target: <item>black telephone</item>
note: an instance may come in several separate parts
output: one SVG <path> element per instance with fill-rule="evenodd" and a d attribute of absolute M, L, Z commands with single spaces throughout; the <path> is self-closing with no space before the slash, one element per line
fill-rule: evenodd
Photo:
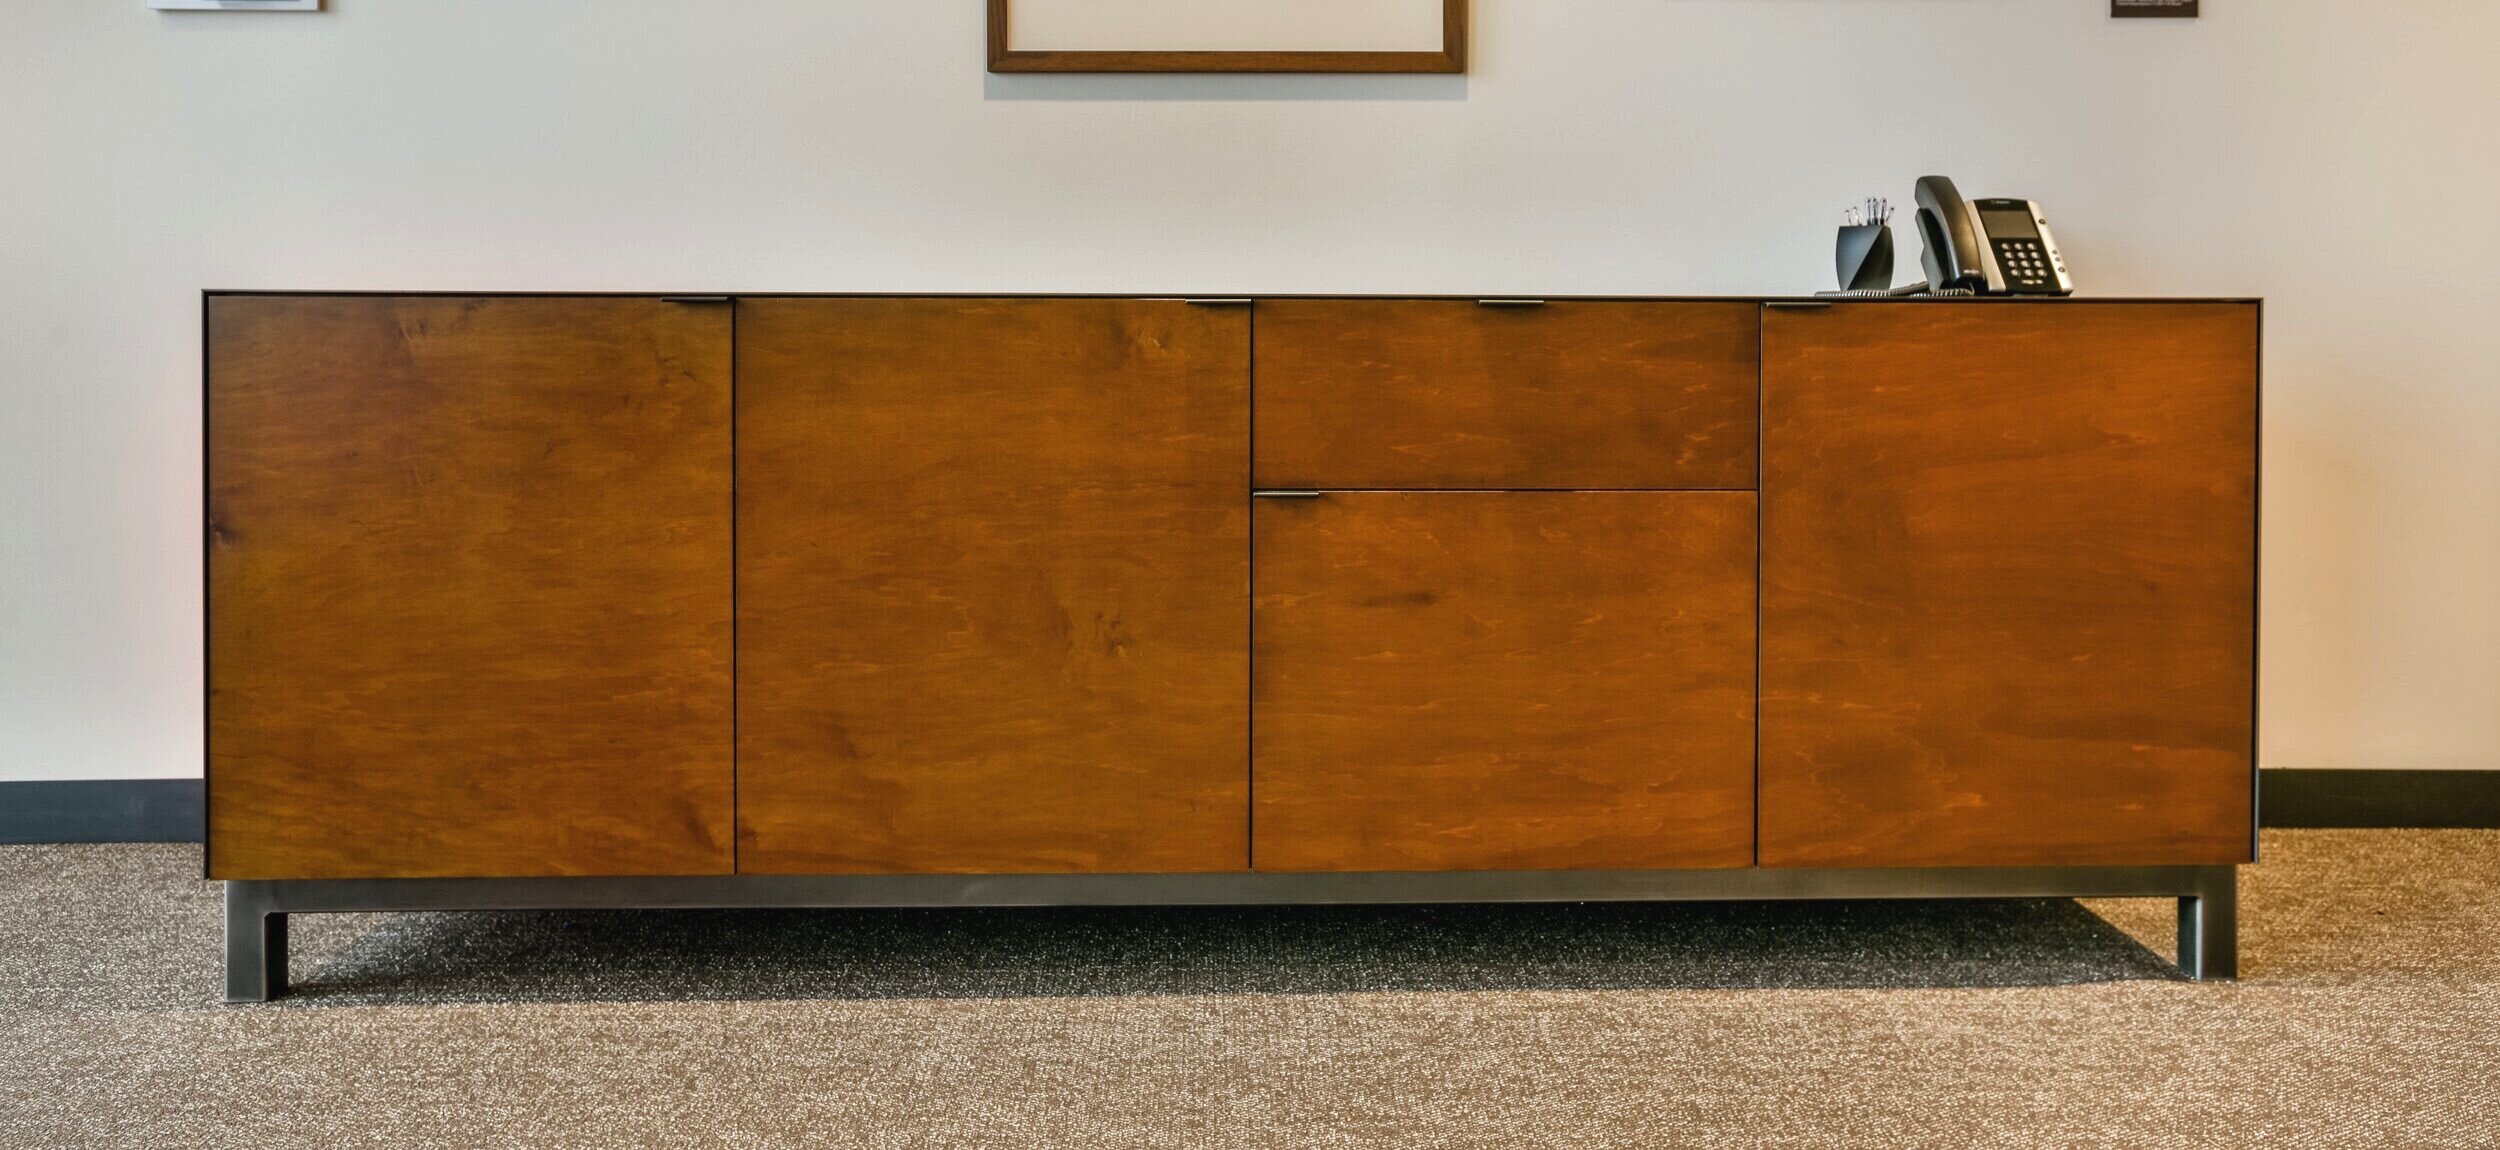
<path fill-rule="evenodd" d="M 1925 248 L 1922 259 L 1929 289 L 1936 292 L 2068 296 L 2074 293 L 2074 284 L 2048 228 L 2044 214 L 2036 203 L 2015 199 L 1965 201 L 1950 178 L 1927 175 L 1916 183 L 1917 223 Z"/>

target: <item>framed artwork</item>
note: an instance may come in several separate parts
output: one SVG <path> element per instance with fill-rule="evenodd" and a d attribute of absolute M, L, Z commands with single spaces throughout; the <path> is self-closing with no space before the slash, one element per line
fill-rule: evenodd
<path fill-rule="evenodd" d="M 147 6 L 153 10 L 176 11 L 321 11 L 323 0 L 147 0 Z"/>
<path fill-rule="evenodd" d="M 2112 0 L 2112 17 L 2144 17 L 2199 18 L 2199 0 Z"/>
<path fill-rule="evenodd" d="M 989 0 L 989 71 L 1002 73 L 1117 72 L 1458 73 L 1466 71 L 1468 0 Z"/>

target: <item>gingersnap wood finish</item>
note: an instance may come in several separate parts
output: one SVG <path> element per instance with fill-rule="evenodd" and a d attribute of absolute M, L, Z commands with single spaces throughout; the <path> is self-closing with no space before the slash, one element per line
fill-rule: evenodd
<path fill-rule="evenodd" d="M 1467 300 L 1261 300 L 1257 320 L 1257 483 L 1268 488 L 1398 489 L 1752 489 L 1756 480 L 1760 307 L 1740 302 L 1554 302 L 1539 306 L 1486 306 Z"/>
<path fill-rule="evenodd" d="M 1333 493 L 1311 500 L 1262 500 L 1256 510 L 1254 661 L 1256 867 L 1263 871 L 1538 870 L 1739 867 L 1753 861 L 1755 497 L 1750 493 Z"/>
<path fill-rule="evenodd" d="M 1761 859 L 1769 867 L 2234 864 L 2251 858 L 2258 316 L 2249 304 L 1853 305 L 1769 312 L 1765 332 Z"/>
<path fill-rule="evenodd" d="M 1236 871 L 1247 866 L 1248 310 L 1158 301 L 1086 299 L 753 299 L 739 303 L 740 870 L 791 873 Z"/>
<path fill-rule="evenodd" d="M 209 871 L 216 879 L 719 874 L 731 870 L 730 317 L 725 309 L 678 306 L 650 299 L 214 296 L 208 310 Z"/>

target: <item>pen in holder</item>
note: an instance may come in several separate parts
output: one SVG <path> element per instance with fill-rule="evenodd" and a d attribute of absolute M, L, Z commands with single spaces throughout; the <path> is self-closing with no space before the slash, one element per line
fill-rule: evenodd
<path fill-rule="evenodd" d="M 1836 267 L 1841 291 L 1881 291 L 1891 287 L 1894 273 L 1894 240 L 1889 224 L 1883 223 L 1844 225 L 1839 229 L 1836 256 Z"/>
<path fill-rule="evenodd" d="M 1894 246 L 1889 224 L 1892 212 L 1888 199 L 1868 198 L 1862 206 L 1850 207 L 1839 230 L 1836 252 L 1836 268 L 1841 292 L 1879 292 L 1891 289 L 1894 270 Z"/>

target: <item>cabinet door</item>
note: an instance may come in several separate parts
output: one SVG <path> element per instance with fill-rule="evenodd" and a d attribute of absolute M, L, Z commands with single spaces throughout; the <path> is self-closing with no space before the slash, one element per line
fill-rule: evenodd
<path fill-rule="evenodd" d="M 739 372 L 740 870 L 760 872 L 1118 872 L 1242 870 L 1247 852 L 1248 310 L 1124 300 L 768 299 L 741 302 Z"/>
<path fill-rule="evenodd" d="M 1752 489 L 1756 481 L 1760 308 L 1753 304 L 1702 302 L 1560 302 L 1536 307 L 1491 307 L 1464 300 L 1309 300 L 1260 301 L 1257 322 L 1257 484 L 1267 488 L 1419 489 Z"/>
<path fill-rule="evenodd" d="M 1747 866 L 1753 858 L 1755 496 L 1751 493 L 1331 493 L 1314 500 L 1261 500 L 1256 510 L 1253 690 L 1256 868 L 1281 871 L 1626 869 Z"/>
<path fill-rule="evenodd" d="M 1997 303 L 1871 304 L 1770 312 L 1766 320 L 1762 716 L 1762 863 L 1777 866 L 1948 866 L 2216 864 L 2246 861 L 2252 854 L 2257 321 L 2253 305 Z"/>
<path fill-rule="evenodd" d="M 640 299 L 219 296 L 210 300 L 207 395 L 209 873 L 218 878 L 712 874 L 731 866 L 731 573 L 730 318 L 726 310 Z"/>

